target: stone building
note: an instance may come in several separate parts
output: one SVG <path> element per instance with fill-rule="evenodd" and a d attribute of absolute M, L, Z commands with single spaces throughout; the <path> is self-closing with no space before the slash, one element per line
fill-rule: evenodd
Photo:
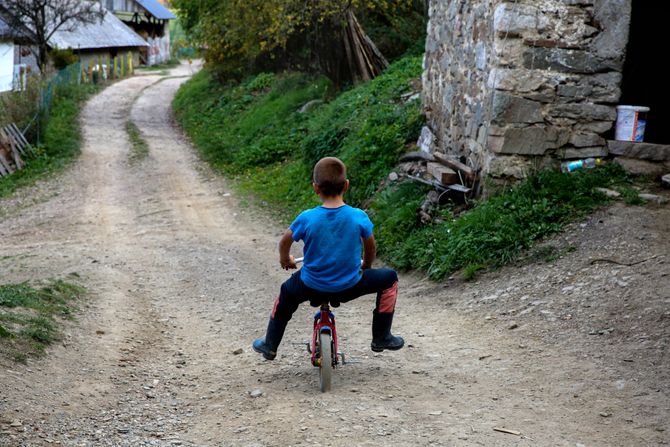
<path fill-rule="evenodd" d="M 664 51 L 658 44 L 667 40 L 662 34 L 667 16 L 662 2 L 637 0 L 431 0 L 423 79 L 423 104 L 430 132 L 424 128 L 423 150 L 440 151 L 452 155 L 489 176 L 521 178 L 535 168 L 558 164 L 560 160 L 606 155 L 616 119 L 616 104 L 642 105 L 651 107 L 645 141 L 670 144 L 670 135 L 663 127 L 668 118 L 669 95 L 658 60 Z"/>

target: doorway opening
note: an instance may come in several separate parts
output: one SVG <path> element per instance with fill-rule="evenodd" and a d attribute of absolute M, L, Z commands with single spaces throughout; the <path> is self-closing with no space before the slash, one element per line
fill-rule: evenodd
<path fill-rule="evenodd" d="M 633 0 L 629 39 L 627 46 L 625 62 L 623 71 L 621 105 L 645 106 L 650 108 L 647 118 L 646 128 L 644 135 L 644 142 L 660 144 L 670 144 L 670 85 L 667 73 L 662 67 L 666 52 L 667 33 L 666 28 L 668 24 L 667 7 L 664 2 L 655 2 L 647 0 Z"/>

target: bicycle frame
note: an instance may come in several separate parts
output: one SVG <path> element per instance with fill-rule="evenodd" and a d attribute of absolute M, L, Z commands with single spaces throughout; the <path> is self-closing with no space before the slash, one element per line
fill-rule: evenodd
<path fill-rule="evenodd" d="M 338 363 L 338 340 L 334 314 L 330 310 L 330 305 L 326 302 L 321 304 L 320 309 L 314 314 L 314 327 L 311 345 L 311 359 L 313 366 L 320 367 L 322 359 L 320 355 L 320 349 L 318 349 L 319 339 L 319 334 L 325 332 L 330 333 L 333 342 L 332 357 L 331 361 L 334 368 Z"/>

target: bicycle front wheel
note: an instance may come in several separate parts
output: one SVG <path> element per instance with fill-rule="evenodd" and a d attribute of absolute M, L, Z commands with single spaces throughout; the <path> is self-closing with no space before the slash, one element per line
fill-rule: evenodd
<path fill-rule="evenodd" d="M 319 343 L 321 358 L 320 366 L 319 370 L 320 374 L 320 388 L 322 392 L 326 392 L 331 389 L 332 373 L 333 368 L 332 355 L 332 341 L 331 334 L 324 332 L 319 334 Z"/>

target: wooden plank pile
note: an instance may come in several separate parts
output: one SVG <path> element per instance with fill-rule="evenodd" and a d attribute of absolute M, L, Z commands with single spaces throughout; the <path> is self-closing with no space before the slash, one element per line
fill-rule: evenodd
<path fill-rule="evenodd" d="M 416 180 L 434 186 L 437 190 L 447 191 L 447 190 L 467 195 L 471 194 L 476 185 L 478 178 L 476 170 L 462 163 L 455 158 L 439 152 L 435 152 L 429 153 L 421 151 L 406 153 L 399 161 L 406 165 L 404 170 L 408 173 L 411 180 Z"/>
<path fill-rule="evenodd" d="M 1 128 L 0 129 L 0 177 L 9 175 L 23 168 L 25 164 L 22 157 L 33 151 L 32 147 L 16 125 L 13 123 Z"/>
<path fill-rule="evenodd" d="M 399 174 L 394 173 L 388 178 L 393 181 L 403 178 L 432 187 L 417 213 L 423 223 L 434 221 L 434 211 L 448 202 L 456 203 L 460 206 L 467 206 L 468 199 L 478 193 L 479 183 L 478 170 L 467 165 L 455 158 L 440 152 L 415 151 L 407 153 L 400 158 Z"/>

